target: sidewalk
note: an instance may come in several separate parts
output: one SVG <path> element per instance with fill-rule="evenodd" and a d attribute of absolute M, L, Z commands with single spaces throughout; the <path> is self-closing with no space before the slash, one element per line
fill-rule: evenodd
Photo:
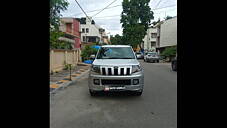
<path fill-rule="evenodd" d="M 83 75 L 87 72 L 89 71 L 90 65 L 88 64 L 83 63 L 79 63 L 76 67 L 76 68 L 71 70 L 71 77 L 72 81 L 70 81 L 70 71 L 68 70 L 63 70 L 57 73 L 54 73 L 50 75 L 50 93 L 55 93 L 58 89 L 67 87 L 69 85 L 75 82 L 77 78 L 81 77 Z"/>

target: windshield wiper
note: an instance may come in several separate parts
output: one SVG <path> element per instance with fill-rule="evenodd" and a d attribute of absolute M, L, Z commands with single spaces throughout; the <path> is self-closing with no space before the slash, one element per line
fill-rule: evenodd
<path fill-rule="evenodd" d="M 99 59 L 134 59 L 136 58 L 123 57 L 124 58 L 115 57 L 112 57 L 108 58 L 96 58 Z"/>
<path fill-rule="evenodd" d="M 117 57 L 113 57 L 108 59 L 133 59 L 135 58 L 123 57 L 121 58 Z"/>
<path fill-rule="evenodd" d="M 118 58 L 121 59 L 135 59 L 133 58 L 126 57 L 124 58 Z"/>

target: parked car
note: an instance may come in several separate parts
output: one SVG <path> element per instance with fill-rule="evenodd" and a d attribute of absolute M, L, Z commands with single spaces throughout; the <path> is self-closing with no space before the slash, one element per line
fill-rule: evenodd
<path fill-rule="evenodd" d="M 97 54 L 93 61 L 89 75 L 88 85 L 91 96 L 95 96 L 98 93 L 104 91 L 108 92 L 111 91 L 130 91 L 134 93 L 135 95 L 139 96 L 141 95 L 143 91 L 144 81 L 144 73 L 142 68 L 133 51 L 132 47 L 127 45 L 104 45 L 99 49 Z"/>
<path fill-rule="evenodd" d="M 144 58 L 144 62 L 155 62 L 159 63 L 160 58 L 157 52 L 150 52 L 146 53 L 146 54 Z"/>
<path fill-rule="evenodd" d="M 137 59 L 143 59 L 144 57 L 143 53 L 139 52 L 136 52 L 136 55 Z"/>
<path fill-rule="evenodd" d="M 171 65 L 173 71 L 177 71 L 177 57 L 176 57 L 172 60 Z"/>

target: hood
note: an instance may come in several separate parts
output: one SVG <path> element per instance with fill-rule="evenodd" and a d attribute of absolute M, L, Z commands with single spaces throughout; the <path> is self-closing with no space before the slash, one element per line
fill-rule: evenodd
<path fill-rule="evenodd" d="M 112 66 L 116 66 L 114 65 L 119 66 L 134 65 L 139 65 L 140 64 L 137 59 L 95 59 L 92 64 L 95 65 L 101 65 Z"/>

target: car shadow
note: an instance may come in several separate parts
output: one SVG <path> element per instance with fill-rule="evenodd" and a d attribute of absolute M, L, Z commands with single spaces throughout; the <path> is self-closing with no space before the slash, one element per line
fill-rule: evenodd
<path fill-rule="evenodd" d="M 134 94 L 133 93 L 133 92 L 124 91 L 122 92 L 100 92 L 94 96 L 92 96 L 92 98 L 103 99 L 116 99 L 120 100 L 118 99 L 122 100 L 135 99 L 143 97 L 141 96 L 137 96 Z"/>

